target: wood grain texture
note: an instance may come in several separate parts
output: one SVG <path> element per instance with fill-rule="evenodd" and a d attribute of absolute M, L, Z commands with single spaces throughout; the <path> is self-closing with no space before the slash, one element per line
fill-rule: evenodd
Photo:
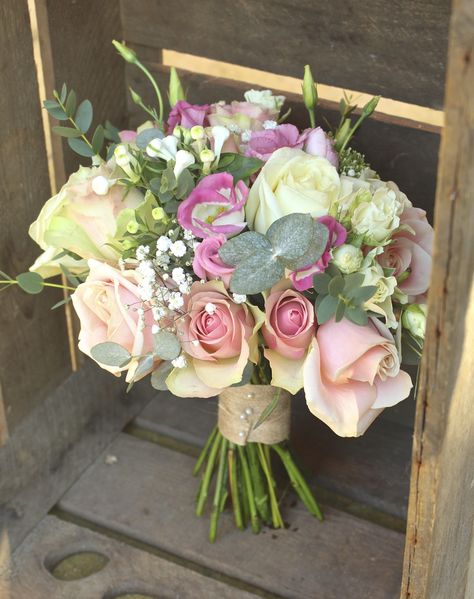
<path fill-rule="evenodd" d="M 8 532 L 10 544 L 14 549 L 32 528 L 41 519 L 82 472 L 97 456 L 110 441 L 143 407 L 155 392 L 146 381 L 137 385 L 130 393 L 126 395 L 123 379 L 117 379 L 88 360 L 87 364 L 78 372 L 73 374 L 62 384 L 20 424 L 6 446 L 0 449 L 0 529 Z"/>
<path fill-rule="evenodd" d="M 122 434 L 107 449 L 107 453 L 116 456 L 117 462 L 111 466 L 104 464 L 104 456 L 93 465 L 64 496 L 59 505 L 60 509 L 227 575 L 237 578 L 288 599 L 338 599 L 342 597 L 383 599 L 395 597 L 399 590 L 403 535 L 335 510 L 327 509 L 324 523 L 317 522 L 299 504 L 290 509 L 282 507 L 290 528 L 278 531 L 267 529 L 260 535 L 236 530 L 231 515 L 226 511 L 222 516 L 216 544 L 207 543 L 208 518 L 197 519 L 194 515 L 194 498 L 198 483 L 191 474 L 195 459 L 180 453 Z"/>
<path fill-rule="evenodd" d="M 418 130 L 369 119 L 354 139 L 353 146 L 358 150 L 366 154 L 367 159 L 384 180 L 393 180 L 408 196 L 414 205 L 425 208 L 431 219 L 435 193 L 437 160 L 439 141 L 439 134 Z M 243 94 L 247 87 L 229 80 L 206 77 L 184 72 L 179 74 L 187 91 L 189 100 L 195 103 L 215 102 L 221 99 L 228 101 L 243 98 Z M 130 64 L 126 67 L 127 84 L 134 89 L 149 103 L 155 103 L 152 91 L 140 72 Z M 285 108 L 292 108 L 292 113 L 287 121 L 304 128 L 309 126 L 307 113 L 301 100 L 301 96 L 288 96 Z M 149 67 L 159 83 L 163 93 L 168 89 L 168 69 L 157 65 L 156 58 L 154 62 L 145 60 L 145 64 Z M 129 99 L 130 126 L 136 126 L 146 120 L 146 114 Z M 327 129 L 326 119 L 334 125 L 338 123 L 338 116 L 335 111 L 323 109 L 317 111 L 317 123 Z M 154 51 L 149 48 L 136 48 L 145 59 L 153 56 Z"/>
<path fill-rule="evenodd" d="M 474 106 L 472 99 L 474 92 L 474 0 L 456 0 L 453 5 L 446 93 L 446 126 L 442 139 L 436 204 L 434 266 L 429 297 L 429 315 L 424 356 L 421 373 L 416 421 L 404 579 L 402 597 L 440 599 L 447 597 L 466 598 L 473 596 L 472 575 L 474 555 L 474 427 L 472 377 L 474 366 L 474 237 Z"/>
<path fill-rule="evenodd" d="M 0 82 L 3 91 L 0 95 L 0 113 L 2 117 L 2 133 L 0 137 L 0 179 L 2 183 L 0 191 L 0 268 L 13 276 L 27 270 L 41 250 L 27 235 L 29 223 L 34 220 L 50 194 L 47 163 L 27 3 L 13 0 L 6 0 L 0 3 Z M 70 368 L 64 315 L 62 311 L 51 312 L 50 307 L 61 298 L 61 292 L 49 290 L 38 296 L 29 296 L 16 287 L 0 294 L 0 380 L 7 422 L 11 435 L 29 413 L 42 402 L 50 390 L 67 376 Z"/>
<path fill-rule="evenodd" d="M 180 51 L 281 74 L 300 77 L 305 64 L 309 63 L 318 81 L 328 84 L 438 108 L 442 105 L 445 61 L 450 4 L 448 0 L 394 0 L 388 9 L 385 0 L 369 0 L 363 4 L 334 0 L 330 3 L 314 0 L 300 0 L 297 4 L 287 0 L 263 0 L 256 2 L 245 0 L 203 0 L 198 3 L 176 0 L 171 5 L 164 0 L 121 0 L 125 39 L 132 42 Z"/>
<path fill-rule="evenodd" d="M 7 572 L 0 574 L 0 593 L 3 599 L 72 599 L 111 598 L 121 594 L 141 593 L 151 597 L 170 597 L 182 599 L 256 599 L 258 595 L 229 585 L 157 556 L 49 515 L 32 532 L 14 554 Z M 56 580 L 47 569 L 65 557 L 81 551 L 94 551 L 110 559 L 104 569 L 86 578 L 68 581 Z"/>

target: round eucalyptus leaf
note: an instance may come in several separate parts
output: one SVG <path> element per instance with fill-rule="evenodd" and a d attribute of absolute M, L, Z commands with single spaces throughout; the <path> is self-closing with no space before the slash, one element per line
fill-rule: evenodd
<path fill-rule="evenodd" d="M 313 220 L 313 235 L 307 250 L 302 256 L 294 259 L 288 259 L 284 256 L 280 256 L 280 259 L 287 268 L 291 270 L 297 270 L 311 265 L 318 261 L 326 250 L 329 234 L 328 228 L 323 224 Z"/>
<path fill-rule="evenodd" d="M 224 263 L 231 266 L 235 266 L 241 263 L 251 255 L 258 251 L 263 250 L 271 251 L 272 247 L 271 244 L 265 236 L 256 232 L 249 231 L 241 234 L 227 241 L 219 250 L 219 256 Z"/>
<path fill-rule="evenodd" d="M 309 214 L 293 213 L 280 218 L 273 223 L 269 228 L 266 234 L 272 245 L 276 253 L 283 259 L 290 260 L 294 260 L 304 255 L 308 250 L 313 239 L 314 232 L 313 223 L 313 219 Z"/>
<path fill-rule="evenodd" d="M 146 129 L 138 134 L 135 141 L 136 145 L 141 149 L 145 150 L 147 146 L 152 140 L 157 138 L 162 139 L 164 138 L 164 133 L 160 129 L 154 128 L 149 128 L 151 129 Z"/>
<path fill-rule="evenodd" d="M 330 294 L 334 297 L 338 297 L 342 292 L 344 288 L 345 282 L 343 277 L 341 276 L 337 276 L 333 278 L 332 278 L 328 286 L 328 290 Z"/>
<path fill-rule="evenodd" d="M 172 360 L 178 357 L 181 352 L 181 345 L 176 335 L 168 331 L 163 330 L 153 335 L 154 343 L 154 354 L 159 358 L 163 360 Z"/>
<path fill-rule="evenodd" d="M 94 360 L 101 364 L 114 367 L 125 367 L 131 359 L 131 354 L 119 344 L 112 342 L 105 342 L 95 345 L 91 350 L 91 355 Z"/>
<path fill-rule="evenodd" d="M 171 362 L 166 362 L 162 362 L 153 372 L 151 376 L 151 384 L 153 388 L 160 391 L 165 391 L 169 389 L 166 384 L 166 380 L 168 376 L 173 369 Z"/>
<path fill-rule="evenodd" d="M 16 278 L 17 283 L 22 290 L 30 294 L 38 294 L 43 290 L 44 286 L 44 282 L 42 277 L 38 273 L 34 272 L 27 272 L 25 273 L 19 274 Z"/>
<path fill-rule="evenodd" d="M 279 281 L 284 276 L 284 268 L 282 264 L 274 258 L 272 253 L 268 250 L 259 250 L 248 257 L 236 267 L 230 282 L 230 288 L 232 292 L 245 295 L 250 295 L 259 293 L 271 287 Z"/>
<path fill-rule="evenodd" d="M 330 295 L 326 295 L 319 304 L 316 309 L 317 320 L 320 325 L 323 324 L 333 318 L 336 312 L 339 303 L 338 299 Z"/>

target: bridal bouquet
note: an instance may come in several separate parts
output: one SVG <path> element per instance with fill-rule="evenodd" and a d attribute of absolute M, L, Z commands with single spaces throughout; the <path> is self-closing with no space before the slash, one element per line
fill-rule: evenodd
<path fill-rule="evenodd" d="M 421 353 L 426 317 L 425 297 L 430 277 L 432 229 L 423 210 L 415 208 L 395 183 L 382 181 L 350 143 L 361 124 L 377 108 L 376 96 L 356 114 L 350 98 L 341 99 L 339 124 L 327 132 L 314 125 L 318 91 L 307 66 L 303 82 L 303 99 L 309 115 L 309 127 L 301 130 L 286 121 L 290 113 L 280 114 L 285 99 L 266 90 L 245 92 L 245 99 L 199 106 L 188 103 L 176 71 L 171 71 L 168 99 L 171 109 L 166 119 L 163 98 L 157 83 L 132 50 L 114 41 L 122 57 L 142 70 L 156 92 L 157 106 L 149 106 L 131 89 L 132 98 L 150 117 L 137 131 L 118 131 L 108 122 L 89 135 L 94 112 L 88 99 L 76 106 L 76 93 L 65 86 L 44 104 L 51 116 L 62 123 L 54 128 L 79 155 L 92 158 L 92 167 L 79 167 L 56 196 L 47 201 L 29 233 L 44 251 L 29 271 L 13 279 L 4 274 L 3 285 L 17 284 L 29 293 L 38 293 L 46 286 L 61 286 L 46 280 L 62 272 L 70 283 L 64 286 L 80 320 L 79 349 L 117 377 L 124 373 L 129 387 L 148 374 L 153 387 L 183 397 L 219 397 L 218 422 L 196 463 L 195 474 L 202 473 L 195 509 L 200 516 L 211 501 L 210 540 L 215 540 L 219 515 L 227 504 L 232 505 L 236 526 L 258 532 L 264 523 L 283 528 L 272 458 L 281 461 L 290 482 L 310 512 L 321 520 L 321 511 L 293 458 L 288 444 L 291 396 L 303 389 L 309 411 L 341 436 L 360 436 L 383 410 L 408 397 L 413 383 L 400 362 L 415 363 Z"/>

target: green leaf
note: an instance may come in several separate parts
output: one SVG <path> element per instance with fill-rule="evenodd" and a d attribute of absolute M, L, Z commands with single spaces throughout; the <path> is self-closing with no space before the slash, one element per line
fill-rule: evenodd
<path fill-rule="evenodd" d="M 60 263 L 60 268 L 66 278 L 72 285 L 76 287 L 80 285 L 81 281 L 74 275 L 70 272 L 70 271 L 65 265 L 61 264 Z"/>
<path fill-rule="evenodd" d="M 60 121 L 67 120 L 67 115 L 57 102 L 52 100 L 46 100 L 43 102 L 43 106 L 52 117 Z"/>
<path fill-rule="evenodd" d="M 28 272 L 20 274 L 16 277 L 17 283 L 22 290 L 30 294 L 38 294 L 43 290 L 44 284 L 43 278 L 39 274 L 35 272 Z"/>
<path fill-rule="evenodd" d="M 85 134 L 89 129 L 91 125 L 93 117 L 93 109 L 92 105 L 90 101 L 86 99 L 78 106 L 75 116 L 75 122 L 79 129 Z"/>
<path fill-rule="evenodd" d="M 67 96 L 67 87 L 66 83 L 63 83 L 61 90 L 60 97 L 60 102 L 64 104 L 65 101 Z"/>
<path fill-rule="evenodd" d="M 335 322 L 339 322 L 343 319 L 346 307 L 346 305 L 344 301 L 343 300 L 339 300 L 336 310 L 335 315 Z"/>
<path fill-rule="evenodd" d="M 230 285 L 231 291 L 235 293 L 249 295 L 259 293 L 271 287 L 279 281 L 284 276 L 284 268 L 282 264 L 273 258 L 273 254 L 269 250 L 261 249 L 249 256 L 237 266 L 231 278 Z"/>
<path fill-rule="evenodd" d="M 164 391 L 169 390 L 166 384 L 166 380 L 168 376 L 173 369 L 171 362 L 167 361 L 161 363 L 153 372 L 151 376 L 151 384 L 153 388 L 157 390 Z"/>
<path fill-rule="evenodd" d="M 352 292 L 352 296 L 358 303 L 362 304 L 369 300 L 375 294 L 377 290 L 376 286 L 370 285 L 372 286 L 364 286 L 359 289 Z"/>
<path fill-rule="evenodd" d="M 76 129 L 71 127 L 59 126 L 53 126 L 52 131 L 56 134 L 62 137 L 71 138 L 77 138 L 82 136 L 81 132 Z"/>
<path fill-rule="evenodd" d="M 241 380 L 239 382 L 232 385 L 230 386 L 235 387 L 242 386 L 250 383 L 254 368 L 254 364 L 252 362 L 248 361 L 243 371 Z"/>
<path fill-rule="evenodd" d="M 91 157 L 95 155 L 93 150 L 81 139 L 73 138 L 68 138 L 68 144 L 72 150 L 81 156 L 86 157 Z"/>
<path fill-rule="evenodd" d="M 331 278 L 326 272 L 318 274 L 313 276 L 313 287 L 318 294 L 326 295 L 328 292 L 328 288 Z"/>
<path fill-rule="evenodd" d="M 104 134 L 106 138 L 107 139 L 111 141 L 116 143 L 120 143 L 121 142 L 119 134 L 119 129 L 114 126 L 109 122 L 111 121 L 106 120 L 105 123 Z"/>
<path fill-rule="evenodd" d="M 163 330 L 153 335 L 154 345 L 154 354 L 159 358 L 163 360 L 172 360 L 178 357 L 181 352 L 181 345 L 176 335 L 168 331 Z"/>
<path fill-rule="evenodd" d="M 235 159 L 238 155 L 239 154 L 231 153 L 222 153 L 220 157 L 218 166 L 218 170 L 223 170 L 230 166 Z"/>
<path fill-rule="evenodd" d="M 366 311 L 361 308 L 357 307 L 351 307 L 347 306 L 345 312 L 345 317 L 356 324 L 361 326 L 365 326 L 368 322 L 368 316 Z"/>
<path fill-rule="evenodd" d="M 138 366 L 134 373 L 133 377 L 132 382 L 136 382 L 142 378 L 153 368 L 154 358 L 153 354 L 148 354 L 139 360 Z"/>
<path fill-rule="evenodd" d="M 106 157 L 107 161 L 111 159 L 113 157 L 115 148 L 116 148 L 118 144 L 114 143 L 110 145 L 109 145 L 107 149 L 107 153 Z"/>
<path fill-rule="evenodd" d="M 221 162 L 227 156 L 227 152 L 221 155 L 217 172 L 226 172 L 232 175 L 233 177 L 234 184 L 241 180 L 248 178 L 262 167 L 264 163 L 262 160 L 252 157 L 248 157 L 238 154 L 234 154 L 234 159 L 224 167 L 221 166 Z"/>
<path fill-rule="evenodd" d="M 266 250 L 271 252 L 272 248 L 271 244 L 265 236 L 257 232 L 249 231 L 235 237 L 227 241 L 219 250 L 219 256 L 224 263 L 231 266 L 235 266 L 256 252 L 262 250 Z"/>
<path fill-rule="evenodd" d="M 105 342 L 96 345 L 90 349 L 91 355 L 94 360 L 101 364 L 114 367 L 123 367 L 127 365 L 131 359 L 131 354 L 119 344 L 112 342 Z"/>
<path fill-rule="evenodd" d="M 323 324 L 333 318 L 336 312 L 339 301 L 331 295 L 326 295 L 318 306 L 316 312 L 317 320 L 320 325 Z"/>
<path fill-rule="evenodd" d="M 0 275 L 3 279 L 7 280 L 12 281 L 15 280 L 3 271 L 0 270 Z"/>
<path fill-rule="evenodd" d="M 304 255 L 308 249 L 313 237 L 313 219 L 309 214 L 293 213 L 275 220 L 269 228 L 266 234 L 272 245 L 277 255 L 288 260 L 293 260 Z"/>
<path fill-rule="evenodd" d="M 346 297 L 353 297 L 358 291 L 362 286 L 364 279 L 364 275 L 359 273 L 355 273 L 345 276 L 344 279 L 345 283 L 343 292 Z"/>
<path fill-rule="evenodd" d="M 328 291 L 332 296 L 337 298 L 342 292 L 344 288 L 345 284 L 344 278 L 342 276 L 338 276 L 333 278 L 332 278 L 328 286 Z"/>
<path fill-rule="evenodd" d="M 96 154 L 100 154 L 104 141 L 104 129 L 102 125 L 98 125 L 93 135 L 92 142 L 91 142 L 93 150 Z"/>
<path fill-rule="evenodd" d="M 74 90 L 71 90 L 68 95 L 68 96 L 66 100 L 65 107 L 67 115 L 72 118 L 74 115 L 76 107 L 76 94 Z"/>
<path fill-rule="evenodd" d="M 160 190 L 162 193 L 174 190 L 176 188 L 177 182 L 173 170 L 172 162 L 170 162 L 164 170 L 161 179 L 161 183 Z"/>
<path fill-rule="evenodd" d="M 152 140 L 157 138 L 162 139 L 164 138 L 164 134 L 162 130 L 155 128 L 149 128 L 151 129 L 146 129 L 139 133 L 135 141 L 136 144 L 140 149 L 145 150 L 148 145 Z"/>
<path fill-rule="evenodd" d="M 265 408 L 262 412 L 259 418 L 253 427 L 252 430 L 256 429 L 260 426 L 267 420 L 277 407 L 279 403 L 281 396 L 281 388 L 277 388 L 274 396 L 272 400 Z"/>
<path fill-rule="evenodd" d="M 66 298 L 60 301 L 53 305 L 50 309 L 53 310 L 65 305 L 71 301 L 71 297 L 69 294 Z"/>
<path fill-rule="evenodd" d="M 323 224 L 313 220 L 313 235 L 309 246 L 306 252 L 300 257 L 293 260 L 290 260 L 282 256 L 280 258 L 286 267 L 292 270 L 297 270 L 313 264 L 320 259 L 326 248 L 329 234 L 328 228 Z"/>
<path fill-rule="evenodd" d="M 175 194 L 178 199 L 183 199 L 187 197 L 191 193 L 194 188 L 194 179 L 192 175 L 188 169 L 185 169 L 179 176 Z"/>

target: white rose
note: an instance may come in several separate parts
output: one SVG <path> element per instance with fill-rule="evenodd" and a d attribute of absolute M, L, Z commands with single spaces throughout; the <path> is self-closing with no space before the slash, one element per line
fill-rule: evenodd
<path fill-rule="evenodd" d="M 395 191 L 384 185 L 378 188 L 373 194 L 370 201 L 366 191 L 357 195 L 360 199 L 352 212 L 351 222 L 352 228 L 355 233 L 364 237 L 364 241 L 369 245 L 383 245 L 389 238 L 393 231 L 399 227 L 400 223 L 399 217 L 403 210 L 403 204 L 399 200 Z"/>
<path fill-rule="evenodd" d="M 333 261 L 342 273 L 349 274 L 357 271 L 361 267 L 364 257 L 362 252 L 359 248 L 349 244 L 342 244 L 342 245 L 334 249 L 332 255 Z"/>
<path fill-rule="evenodd" d="M 385 318 L 387 326 L 391 328 L 397 328 L 398 324 L 393 311 L 392 300 L 392 296 L 396 288 L 397 283 L 396 278 L 392 276 L 386 277 L 384 273 L 383 269 L 379 263 L 375 262 L 372 265 L 361 271 L 364 276 L 364 280 L 361 286 L 375 286 L 377 289 L 374 294 L 369 300 L 365 302 L 364 306 L 366 310 L 370 310 L 381 315 Z"/>
<path fill-rule="evenodd" d="M 328 214 L 332 204 L 338 197 L 340 189 L 340 180 L 336 169 L 327 159 L 310 155 L 299 149 L 287 148 L 281 148 L 273 153 L 262 169 L 250 191 L 245 209 L 246 213 L 246 218 L 249 228 L 264 234 L 275 220 L 292 213 L 308 213 L 315 218 Z"/>
<path fill-rule="evenodd" d="M 427 308 L 426 304 L 412 304 L 403 312 L 402 321 L 403 327 L 413 334 L 416 337 L 424 339 L 426 326 L 426 322 Z"/>
<path fill-rule="evenodd" d="M 274 96 L 271 90 L 256 90 L 252 89 L 244 92 L 244 97 L 247 102 L 257 104 L 274 111 L 279 112 L 285 100 L 285 96 Z"/>

